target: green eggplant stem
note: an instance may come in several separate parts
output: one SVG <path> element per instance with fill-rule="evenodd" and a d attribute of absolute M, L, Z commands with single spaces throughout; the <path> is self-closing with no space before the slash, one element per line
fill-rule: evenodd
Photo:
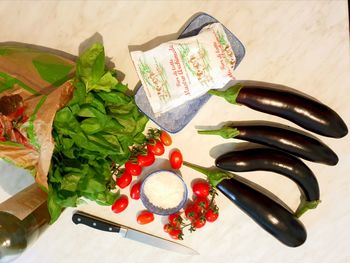
<path fill-rule="evenodd" d="M 222 97 L 230 103 L 233 104 L 237 104 L 236 100 L 238 95 L 242 87 L 244 86 L 240 83 L 238 83 L 234 85 L 223 91 L 221 91 L 213 89 L 209 90 L 208 93 L 209 94 L 217 96 Z"/>
<path fill-rule="evenodd" d="M 322 200 L 316 200 L 312 201 L 305 201 L 301 202 L 298 208 L 295 213 L 295 216 L 299 218 L 307 211 L 311 209 L 315 209 L 321 201 Z"/>
<path fill-rule="evenodd" d="M 226 126 L 225 126 L 220 129 L 214 130 L 202 130 L 196 131 L 199 133 L 197 134 L 214 135 L 218 135 L 226 139 L 233 138 L 240 134 L 238 129 Z"/>
<path fill-rule="evenodd" d="M 183 164 L 188 167 L 193 169 L 207 176 L 210 184 L 214 187 L 216 187 L 222 180 L 229 179 L 230 179 L 236 176 L 235 175 L 231 173 L 223 171 L 219 169 L 215 168 L 207 168 L 197 165 L 184 161 Z"/>

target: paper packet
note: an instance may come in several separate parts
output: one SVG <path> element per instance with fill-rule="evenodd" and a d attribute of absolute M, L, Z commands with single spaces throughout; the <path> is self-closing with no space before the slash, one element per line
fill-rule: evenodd
<path fill-rule="evenodd" d="M 234 70 L 236 58 L 223 27 L 220 23 L 214 23 L 205 27 L 195 36 L 163 43 L 155 48 L 145 52 L 139 51 L 131 52 L 131 57 L 153 111 L 155 115 L 159 115 L 176 107 L 190 100 L 197 98 L 204 94 L 210 89 L 219 89 L 224 87 L 230 80 L 234 79 Z"/>

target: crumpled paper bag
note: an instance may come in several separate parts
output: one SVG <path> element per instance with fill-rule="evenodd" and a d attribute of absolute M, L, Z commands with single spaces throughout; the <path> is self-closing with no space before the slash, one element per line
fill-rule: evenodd
<path fill-rule="evenodd" d="M 35 48 L 12 46 L 0 46 L 0 158 L 31 171 L 34 176 L 37 183 L 45 189 L 48 189 L 47 177 L 54 148 L 54 143 L 51 132 L 56 111 L 68 103 L 72 96 L 73 92 L 72 77 L 75 71 L 75 64 L 72 59 L 68 59 L 54 53 Z"/>

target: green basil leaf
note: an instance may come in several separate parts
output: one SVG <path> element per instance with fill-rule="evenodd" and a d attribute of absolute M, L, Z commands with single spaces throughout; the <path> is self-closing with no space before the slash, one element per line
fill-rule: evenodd
<path fill-rule="evenodd" d="M 120 132 L 124 127 L 118 121 L 114 119 L 110 119 L 106 124 L 103 130 L 104 132 L 116 135 L 120 133 Z"/>
<path fill-rule="evenodd" d="M 136 134 L 133 139 L 134 141 L 134 143 L 142 145 L 140 144 L 142 144 L 146 142 L 146 136 L 141 132 L 137 134 Z"/>
<path fill-rule="evenodd" d="M 64 108 L 57 112 L 54 121 L 54 126 L 61 134 L 66 135 L 70 135 L 70 136 L 76 133 L 81 131 L 80 125 L 78 121 L 75 118 L 71 110 L 67 107 Z"/>
<path fill-rule="evenodd" d="M 76 207 L 77 205 L 78 195 L 75 193 L 68 191 L 63 191 L 59 191 L 59 193 L 58 194 L 60 198 L 57 201 L 58 204 L 62 207 Z"/>
<path fill-rule="evenodd" d="M 95 93 L 105 102 L 106 105 L 124 105 L 128 104 L 131 100 L 131 98 L 124 94 L 120 92 L 97 92 L 99 93 Z"/>
<path fill-rule="evenodd" d="M 111 115 L 118 114 L 127 114 L 131 112 L 135 107 L 135 105 L 133 101 L 131 101 L 127 104 L 115 104 L 108 106 L 109 111 L 113 114 Z"/>
<path fill-rule="evenodd" d="M 86 83 L 87 92 L 92 90 L 99 91 L 104 91 L 108 92 L 111 91 L 111 87 L 115 86 L 118 82 L 111 74 L 110 72 L 106 72 L 99 81 L 95 82 L 90 82 Z"/>
<path fill-rule="evenodd" d="M 84 83 L 77 81 L 74 86 L 75 86 L 75 91 L 74 89 L 73 97 L 68 104 L 68 106 L 74 105 L 77 104 L 81 104 L 85 102 L 86 93 L 86 89 Z"/>
<path fill-rule="evenodd" d="M 84 183 L 80 185 L 80 189 L 84 194 L 94 194 L 96 193 L 105 191 L 105 185 L 101 182 L 97 180 L 94 178 L 89 178 L 83 182 Z"/>
<path fill-rule="evenodd" d="M 58 183 L 62 181 L 62 176 L 60 172 L 59 168 L 56 168 L 49 177 L 49 181 L 53 183 Z"/>
<path fill-rule="evenodd" d="M 104 51 L 98 54 L 94 62 L 93 61 L 91 76 L 92 74 L 92 80 L 96 82 L 100 80 L 103 75 L 105 71 L 105 56 Z"/>
<path fill-rule="evenodd" d="M 78 184 L 81 177 L 81 174 L 71 173 L 64 175 L 62 180 L 61 183 L 61 189 L 69 191 L 74 192 L 77 190 Z"/>
<path fill-rule="evenodd" d="M 54 187 L 50 184 L 49 183 L 48 201 L 47 201 L 49 213 L 51 218 L 50 223 L 51 224 L 52 224 L 57 220 L 61 213 L 63 208 L 58 204 L 59 200 L 57 194 L 57 190 L 53 188 Z"/>
<path fill-rule="evenodd" d="M 103 130 L 104 127 L 100 122 L 98 118 L 89 118 L 84 120 L 83 120 L 80 125 L 81 129 L 87 134 L 92 134 L 97 133 Z"/>
<path fill-rule="evenodd" d="M 125 85 L 120 82 L 119 83 L 112 87 L 111 90 L 120 91 L 118 92 L 126 93 L 128 90 L 128 85 Z"/>
<path fill-rule="evenodd" d="M 101 55 L 101 53 L 104 58 L 104 48 L 102 44 L 98 43 L 96 43 L 82 53 L 79 57 L 77 61 L 77 77 L 83 80 L 86 86 L 87 86 L 87 82 L 88 82 L 98 75 L 100 72 L 100 65 L 98 64 L 102 61 L 96 62 Z M 97 64 L 94 68 L 95 63 Z"/>
<path fill-rule="evenodd" d="M 75 105 L 71 105 L 69 108 L 71 111 L 73 115 L 77 115 L 79 113 L 80 109 L 80 108 L 79 104 L 73 104 Z"/>
<path fill-rule="evenodd" d="M 103 102 L 98 96 L 94 96 L 94 92 L 89 92 L 86 97 L 85 102 L 85 104 L 87 104 L 95 108 L 101 112 L 102 113 L 106 114 L 106 112 L 105 107 Z"/>

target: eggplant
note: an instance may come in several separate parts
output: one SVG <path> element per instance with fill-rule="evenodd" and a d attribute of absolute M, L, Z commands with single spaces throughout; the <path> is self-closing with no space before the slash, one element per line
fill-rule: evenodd
<path fill-rule="evenodd" d="M 309 209 L 316 208 L 320 201 L 320 195 L 319 186 L 316 178 L 312 171 L 299 159 L 293 156 L 278 150 L 267 148 L 253 148 L 242 150 L 229 152 L 218 157 L 215 161 L 216 167 L 229 171 L 240 172 L 256 171 L 261 170 L 274 172 L 285 176 L 295 182 L 301 190 L 302 194 L 301 202 L 295 214 L 299 217 Z"/>
<path fill-rule="evenodd" d="M 260 226 L 278 240 L 284 244 L 291 247 L 296 247 L 302 245 L 305 241 L 307 237 L 306 229 L 300 220 L 281 205 L 273 200 L 263 193 L 243 182 L 236 179 L 235 175 L 218 169 L 212 170 L 185 162 L 183 164 L 208 176 L 209 182 L 227 197 L 232 202 L 250 217 Z"/>
<path fill-rule="evenodd" d="M 299 159 L 281 151 L 269 148 L 253 148 L 229 152 L 218 157 L 215 161 L 216 168 L 217 167 L 228 171 L 239 172 L 258 171 L 259 170 L 274 172 L 285 176 L 294 181 L 303 191 L 308 201 L 314 201 L 319 200 L 320 195 L 318 183 L 316 178 L 312 171 Z"/>
<path fill-rule="evenodd" d="M 223 97 L 229 102 L 233 104 L 241 104 L 256 110 L 281 117 L 293 122 L 298 125 L 308 130 L 324 136 L 339 138 L 343 137 L 348 133 L 348 129 L 345 123 L 337 113 L 329 107 L 321 103 L 316 100 L 291 90 L 287 87 L 280 85 L 262 82 L 254 82 L 250 81 L 236 84 L 224 91 L 214 90 L 209 90 L 207 93 L 218 96 Z"/>
<path fill-rule="evenodd" d="M 202 130 L 197 132 L 200 134 L 219 135 L 225 138 L 235 138 L 260 144 L 272 147 L 281 150 L 310 161 L 331 165 L 336 165 L 338 162 L 338 156 L 325 144 L 316 138 L 297 131 L 293 131 L 284 126 L 277 127 L 275 123 L 270 122 L 266 122 L 263 124 L 256 124 L 234 123 L 225 126 L 217 130 Z"/>

